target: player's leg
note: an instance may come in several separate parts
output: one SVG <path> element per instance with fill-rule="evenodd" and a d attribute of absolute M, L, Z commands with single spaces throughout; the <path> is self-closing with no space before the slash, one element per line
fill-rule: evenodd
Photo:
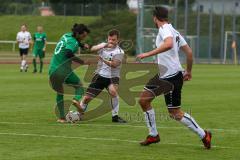
<path fill-rule="evenodd" d="M 168 107 L 168 109 L 170 117 L 178 121 L 185 126 L 186 126 L 192 131 L 198 135 L 202 140 L 206 139 L 207 138 L 208 140 L 210 135 L 210 141 L 206 143 L 206 148 L 210 148 L 211 142 L 210 144 L 211 138 L 211 133 L 208 132 L 203 130 L 194 119 L 192 116 L 187 113 L 183 112 L 180 108 L 181 108 L 181 91 L 183 83 L 183 80 L 182 73 L 179 73 L 179 74 L 173 77 L 168 79 L 168 81 L 172 83 L 174 86 L 174 90 L 165 95 L 165 100 L 166 104 Z"/>
<path fill-rule="evenodd" d="M 86 91 L 86 93 L 80 103 L 81 108 L 85 111 L 86 110 L 88 105 L 91 100 L 101 93 L 101 92 L 104 88 L 105 86 L 103 78 L 97 74 L 92 78 L 92 80 Z"/>
<path fill-rule="evenodd" d="M 157 143 L 161 140 L 160 139 L 156 126 L 155 116 L 155 112 L 151 104 L 152 101 L 155 97 L 160 95 L 164 93 L 167 93 L 173 89 L 171 84 L 168 82 L 160 79 L 158 75 L 156 75 L 151 79 L 149 81 L 144 88 L 145 90 L 141 93 L 139 101 L 139 103 L 144 113 L 147 126 L 149 130 L 149 134 L 146 139 L 142 142 L 140 144 L 146 146 L 144 145 L 148 145 L 152 143 Z"/>
<path fill-rule="evenodd" d="M 119 111 L 119 103 L 118 88 L 118 82 L 115 83 L 111 83 L 108 87 L 108 91 L 110 96 L 110 102 L 112 109 L 112 122 L 122 123 L 126 123 L 127 122 L 118 115 Z"/>
<path fill-rule="evenodd" d="M 44 51 L 40 50 L 39 53 L 40 51 L 39 58 L 40 64 L 40 68 L 39 73 L 42 73 L 43 67 L 43 60 L 45 55 Z"/>
<path fill-rule="evenodd" d="M 144 90 L 140 95 L 139 103 L 144 113 L 145 122 L 146 122 L 149 132 L 149 134 L 145 140 L 140 143 L 142 145 L 148 145 L 152 143 L 157 143 L 161 140 L 160 139 L 156 126 L 155 116 L 155 112 L 152 106 L 151 105 L 152 100 L 155 98 L 155 95 L 151 92 L 147 90 Z"/>
<path fill-rule="evenodd" d="M 28 52 L 28 48 L 25 49 L 23 49 L 23 58 L 22 63 L 23 69 L 26 73 L 27 72 L 28 66 L 26 58 L 27 59 Z"/>
<path fill-rule="evenodd" d="M 33 73 L 36 73 L 37 71 L 37 64 L 36 60 L 37 56 L 37 50 L 34 49 L 33 52 L 33 61 L 32 61 L 34 69 L 33 68 Z"/>
<path fill-rule="evenodd" d="M 65 122 L 65 118 L 64 105 L 64 98 L 63 94 L 64 96 L 63 89 L 63 84 L 65 76 L 61 74 L 61 72 L 54 71 L 56 72 L 51 73 L 49 79 L 50 77 L 50 84 L 53 90 L 57 93 L 56 98 L 56 100 L 57 108 L 59 112 L 59 116 L 57 122 L 61 122 L 61 123 Z"/>
<path fill-rule="evenodd" d="M 21 58 L 20 67 L 20 72 L 22 72 L 24 68 L 23 57 L 23 49 L 19 48 L 20 60 Z"/>
<path fill-rule="evenodd" d="M 181 109 L 179 108 L 172 108 L 167 110 L 169 110 L 170 117 L 178 121 L 182 124 L 187 127 L 192 131 L 198 135 L 203 142 L 205 148 L 210 149 L 211 147 L 211 132 L 203 130 L 195 120 L 192 116 L 185 112 L 181 111 Z"/>
<path fill-rule="evenodd" d="M 64 105 L 64 98 L 63 94 L 59 93 L 57 93 L 56 99 L 58 111 L 59 111 L 59 117 L 57 121 L 60 122 L 65 122 L 65 118 Z"/>
<path fill-rule="evenodd" d="M 78 76 L 73 72 L 66 78 L 65 82 L 66 84 L 71 86 L 74 87 L 75 91 L 73 101 L 73 105 L 77 107 L 77 109 L 81 112 L 83 112 L 80 107 L 80 102 L 79 102 L 82 97 L 84 93 L 84 90 L 81 82 Z"/>

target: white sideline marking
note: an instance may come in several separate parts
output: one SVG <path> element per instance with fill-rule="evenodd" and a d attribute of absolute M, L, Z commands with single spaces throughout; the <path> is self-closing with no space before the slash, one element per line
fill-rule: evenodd
<path fill-rule="evenodd" d="M 108 127 L 125 127 L 142 128 L 146 128 L 146 126 L 140 125 L 123 124 L 118 124 L 114 125 L 108 124 L 99 124 L 83 123 L 72 123 L 58 124 L 60 123 L 52 124 L 36 123 L 20 122 L 0 122 L 0 124 L 6 124 L 23 125 L 37 125 L 41 124 L 41 125 L 58 126 L 74 125 L 79 126 L 91 126 Z M 208 129 L 212 131 L 229 132 L 234 132 L 239 133 L 240 131 L 240 129 L 227 129 L 219 128 L 210 128 Z M 163 129 L 177 129 L 181 130 L 182 129 L 186 130 L 188 128 L 184 127 L 167 127 L 161 126 L 156 128 Z"/>
<path fill-rule="evenodd" d="M 90 140 L 107 141 L 116 141 L 120 142 L 135 143 L 139 143 L 139 141 L 135 140 L 120 139 L 110 138 L 105 138 L 89 137 L 79 137 L 65 136 L 51 135 L 35 134 L 18 133 L 1 133 L 0 131 L 0 135 L 18 136 L 28 136 L 35 137 L 52 138 L 56 138 L 71 139 L 75 139 Z M 198 147 L 204 147 L 201 145 L 187 144 L 171 143 L 164 143 L 160 142 L 160 144 L 167 145 L 185 146 Z M 227 147 L 217 146 L 215 145 L 211 147 L 213 148 L 228 149 L 240 149 L 236 147 Z"/>

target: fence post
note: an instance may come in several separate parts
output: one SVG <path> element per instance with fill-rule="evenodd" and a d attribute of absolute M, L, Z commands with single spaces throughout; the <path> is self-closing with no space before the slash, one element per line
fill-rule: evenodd
<path fill-rule="evenodd" d="M 199 49 L 200 43 L 200 8 L 199 1 L 197 1 L 197 40 L 196 55 L 196 61 L 198 64 L 199 60 L 199 54 L 200 50 L 199 52 L 200 47 Z"/>
<path fill-rule="evenodd" d="M 213 24 L 212 26 L 213 20 L 213 0 L 210 1 L 211 5 L 210 3 L 209 16 L 210 16 L 209 19 L 209 40 L 208 55 L 208 63 L 211 63 L 212 57 L 212 30 Z"/>
<path fill-rule="evenodd" d="M 12 51 L 15 52 L 15 48 L 17 47 L 15 47 L 16 45 L 15 41 L 14 43 L 13 41 L 13 46 Z"/>
<path fill-rule="evenodd" d="M 185 34 L 184 32 L 185 36 L 187 35 L 187 31 L 188 27 L 187 29 L 188 21 L 188 0 L 185 0 L 185 9 L 184 22 L 184 28 Z"/>
<path fill-rule="evenodd" d="M 64 2 L 63 9 L 63 15 L 66 16 L 66 4 Z"/>
<path fill-rule="evenodd" d="M 175 0 L 175 2 L 174 6 L 175 4 L 174 9 L 174 27 L 177 28 L 177 20 L 178 6 L 178 0 Z"/>
<path fill-rule="evenodd" d="M 224 0 L 222 0 L 222 9 L 221 24 L 221 52 L 220 50 L 221 55 L 220 56 L 221 60 L 220 60 L 223 64 L 224 59 L 223 61 L 224 53 L 224 31 L 225 27 L 224 26 L 225 17 L 224 13 L 225 15 L 224 10 L 224 2 L 225 4 Z"/>
<path fill-rule="evenodd" d="M 102 14 L 102 10 L 101 3 L 98 3 L 98 15 L 97 16 L 103 15 Z"/>
<path fill-rule="evenodd" d="M 233 12 L 232 28 L 232 35 L 233 39 L 232 37 L 232 42 L 230 43 L 236 43 L 236 7 L 237 3 L 236 5 L 237 2 L 234 1 Z M 236 48 L 235 50 L 233 46 L 232 50 L 232 54 L 233 52 L 232 57 L 233 57 L 232 60 L 233 58 L 233 63 L 236 64 L 237 62 L 236 58 L 237 60 L 237 55 L 236 51 L 237 53 Z"/>

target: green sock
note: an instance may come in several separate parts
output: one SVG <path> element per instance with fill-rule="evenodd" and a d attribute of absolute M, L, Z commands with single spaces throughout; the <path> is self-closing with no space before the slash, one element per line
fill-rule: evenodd
<path fill-rule="evenodd" d="M 36 63 L 36 59 L 34 57 L 33 61 L 34 71 L 38 71 L 37 70 L 36 66 L 37 68 L 36 64 L 37 65 Z"/>
<path fill-rule="evenodd" d="M 65 118 L 64 110 L 64 106 L 63 95 L 57 94 L 56 101 L 57 101 L 57 105 L 59 112 L 59 118 L 63 118 L 61 119 Z"/>
<path fill-rule="evenodd" d="M 43 66 L 43 61 L 44 60 L 40 59 L 40 72 L 42 72 Z"/>
<path fill-rule="evenodd" d="M 82 97 L 84 93 L 84 91 L 83 87 L 77 87 L 75 91 L 75 95 L 74 99 L 78 100 L 79 101 Z"/>

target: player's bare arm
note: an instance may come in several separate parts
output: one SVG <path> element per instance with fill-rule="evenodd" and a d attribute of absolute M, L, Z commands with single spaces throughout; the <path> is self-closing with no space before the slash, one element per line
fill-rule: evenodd
<path fill-rule="evenodd" d="M 85 62 L 81 59 L 79 57 L 75 56 L 71 50 L 67 49 L 66 52 L 65 52 L 67 57 L 70 58 L 71 58 L 71 60 L 77 63 L 81 64 L 85 64 Z"/>
<path fill-rule="evenodd" d="M 115 59 L 110 61 L 102 58 L 102 57 L 99 56 L 100 60 L 101 60 L 106 64 L 111 67 L 114 68 L 119 67 L 117 66 L 121 65 L 121 61 Z"/>
<path fill-rule="evenodd" d="M 192 76 L 192 70 L 193 58 L 192 49 L 187 45 L 185 45 L 180 48 L 186 55 L 186 63 L 187 65 L 186 70 L 184 74 L 184 81 L 186 81 L 191 80 Z"/>
<path fill-rule="evenodd" d="M 45 39 L 44 44 L 43 51 L 45 52 L 46 51 L 47 41 Z"/>
<path fill-rule="evenodd" d="M 102 49 L 108 45 L 108 43 L 100 43 L 100 44 L 92 46 L 90 50 L 93 52 L 96 52 Z"/>
<path fill-rule="evenodd" d="M 173 38 L 171 37 L 167 37 L 164 41 L 164 42 L 160 47 L 148 52 L 144 53 L 138 55 L 137 58 L 143 59 L 144 58 L 156 55 L 171 49 L 173 46 Z"/>

